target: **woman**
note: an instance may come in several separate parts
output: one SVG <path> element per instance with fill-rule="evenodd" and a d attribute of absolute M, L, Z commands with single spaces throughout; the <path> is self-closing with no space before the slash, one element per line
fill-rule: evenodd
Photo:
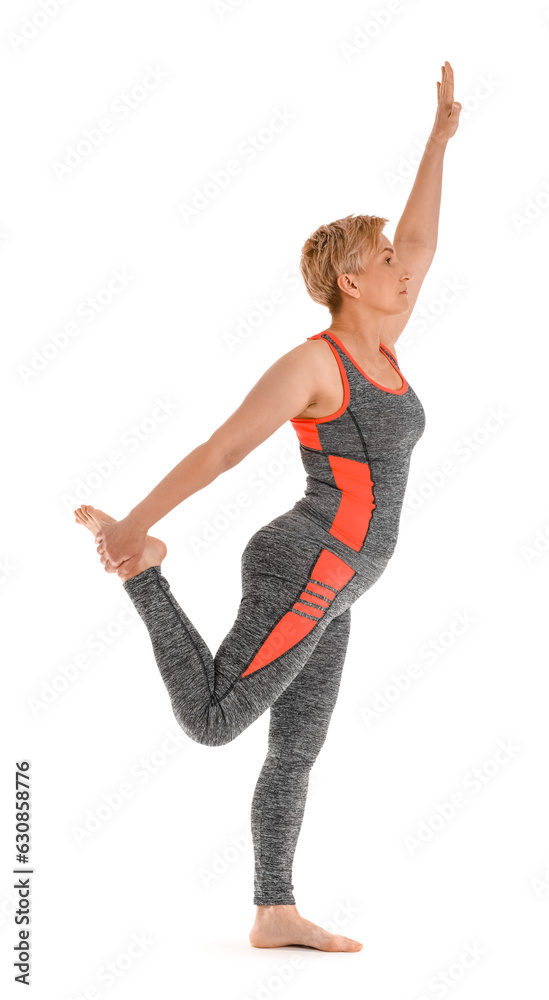
<path fill-rule="evenodd" d="M 325 740 L 338 689 L 349 636 L 351 606 L 379 578 L 394 551 L 412 449 L 425 429 L 423 407 L 399 367 L 394 345 L 405 326 L 436 250 L 444 148 L 457 128 L 461 105 L 453 100 L 453 70 L 447 61 L 442 70 L 435 121 L 392 246 L 382 232 L 386 218 L 352 215 L 319 228 L 303 245 L 300 269 L 310 296 L 331 311 L 332 325 L 285 354 L 267 370 L 229 419 L 185 458 L 120 522 L 88 505 L 75 510 L 76 521 L 92 530 L 105 571 L 117 574 L 149 632 L 157 665 L 170 697 L 175 718 L 189 737 L 207 746 L 219 746 L 232 740 L 270 708 L 269 748 L 253 797 L 251 819 L 255 862 L 253 899 L 258 909 L 249 942 L 258 948 L 300 944 L 326 951 L 359 951 L 362 943 L 330 932 L 301 917 L 297 910 L 292 885 L 292 863 L 304 812 L 309 772 Z M 161 567 L 167 551 L 163 542 L 147 534 L 149 528 L 184 500 L 243 459 L 289 419 L 297 433 L 307 477 L 306 493 L 294 506 L 254 533 L 242 554 L 242 597 L 236 620 L 214 656 L 172 594 Z"/>

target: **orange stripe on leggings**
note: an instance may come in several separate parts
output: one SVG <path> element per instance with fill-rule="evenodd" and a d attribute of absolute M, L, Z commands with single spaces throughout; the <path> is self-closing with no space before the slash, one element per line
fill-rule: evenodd
<path fill-rule="evenodd" d="M 261 645 L 250 663 L 241 676 L 247 676 L 277 659 L 309 634 L 317 623 L 310 618 L 291 610 L 284 614 Z M 312 581 L 317 580 L 334 591 L 339 591 L 354 576 L 356 571 L 338 556 L 326 549 L 322 550 L 312 569 L 308 583 L 315 586 Z M 324 610 L 318 609 L 317 613 L 310 605 L 300 605 L 299 601 L 294 604 L 294 608 L 303 608 L 308 613 L 318 614 L 321 619 L 324 615 Z"/>
<path fill-rule="evenodd" d="M 322 549 L 321 553 L 312 570 L 310 579 L 313 581 L 318 581 L 336 590 L 340 590 L 351 578 L 355 574 L 355 570 L 342 559 L 327 549 Z"/>
<path fill-rule="evenodd" d="M 333 600 L 334 596 L 335 596 L 333 591 L 316 583 L 309 583 L 306 590 L 316 597 L 321 594 L 325 597 L 330 601 Z"/>
<path fill-rule="evenodd" d="M 276 625 L 262 645 L 241 677 L 245 677 L 272 662 L 306 636 L 315 626 L 315 621 L 289 611 L 283 617 Z"/>
<path fill-rule="evenodd" d="M 329 607 L 329 602 L 322 598 L 312 593 L 305 589 L 300 595 L 301 600 L 305 599 L 305 603 L 309 602 L 313 603 L 317 606 L 325 607 Z"/>
<path fill-rule="evenodd" d="M 317 608 L 310 604 L 308 605 L 298 602 L 293 605 L 293 609 L 301 612 L 305 612 L 317 618 L 321 618 L 324 613 L 324 609 Z"/>

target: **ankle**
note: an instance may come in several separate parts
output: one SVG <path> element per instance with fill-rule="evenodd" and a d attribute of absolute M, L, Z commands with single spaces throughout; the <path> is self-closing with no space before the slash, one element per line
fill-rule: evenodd
<path fill-rule="evenodd" d="M 267 920 L 273 917 L 283 915 L 289 915 L 297 913 L 297 909 L 296 904 L 269 904 L 267 905 L 257 905 L 256 912 L 257 918 Z"/>
<path fill-rule="evenodd" d="M 142 561 L 134 567 L 131 571 L 126 574 L 118 570 L 118 574 L 123 583 L 131 579 L 140 574 L 150 567 L 151 565 Z"/>

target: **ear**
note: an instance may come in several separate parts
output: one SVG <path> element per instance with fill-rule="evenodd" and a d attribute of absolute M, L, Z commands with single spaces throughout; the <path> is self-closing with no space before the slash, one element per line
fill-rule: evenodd
<path fill-rule="evenodd" d="M 337 279 L 337 283 L 342 293 L 350 295 L 355 298 L 360 297 L 360 291 L 352 276 L 347 274 L 340 274 Z"/>

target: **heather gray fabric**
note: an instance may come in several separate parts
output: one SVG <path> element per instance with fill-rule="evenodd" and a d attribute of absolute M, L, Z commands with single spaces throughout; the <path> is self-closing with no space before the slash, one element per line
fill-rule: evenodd
<path fill-rule="evenodd" d="M 341 491 L 334 487 L 336 483 L 328 456 L 337 456 L 360 463 L 367 463 L 371 473 L 375 505 L 363 544 L 358 546 L 362 564 L 370 554 L 376 558 L 389 559 L 397 543 L 401 509 L 407 482 L 412 451 L 425 429 L 425 414 L 420 401 L 398 367 L 395 354 L 384 347 L 383 351 L 398 370 L 403 382 L 402 388 L 395 392 L 378 387 L 364 375 L 338 339 L 325 331 L 307 339 L 324 339 L 329 343 L 340 365 L 342 378 L 347 384 L 350 398 L 346 409 L 335 419 L 322 418 L 316 422 L 321 449 L 303 445 L 303 428 L 311 421 L 291 420 L 301 442 L 301 455 L 307 476 L 306 494 L 291 508 L 324 525 L 330 530 L 341 502 Z"/>
<path fill-rule="evenodd" d="M 291 879 L 295 851 L 305 809 L 310 771 L 326 738 L 328 727 L 338 694 L 350 631 L 351 612 L 349 608 L 330 622 L 304 666 L 271 708 L 267 755 L 257 782 L 252 803 L 251 818 L 255 866 L 254 870 L 255 904 L 295 903 Z"/>
<path fill-rule="evenodd" d="M 147 628 L 160 674 L 166 687 L 176 721 L 192 740 L 217 747 L 232 740 L 270 708 L 268 752 L 254 792 L 251 815 L 254 850 L 254 904 L 293 904 L 292 864 L 304 810 L 310 771 L 325 740 L 337 696 L 349 635 L 351 605 L 379 578 L 394 551 L 411 452 L 424 429 L 424 411 L 407 380 L 397 393 L 378 386 L 363 374 L 337 340 L 324 332 L 338 358 L 347 400 L 331 419 L 291 421 L 298 434 L 307 478 L 306 495 L 291 508 L 252 535 L 241 556 L 242 596 L 234 623 L 214 656 L 174 596 L 159 566 L 151 567 L 123 584 Z"/>

